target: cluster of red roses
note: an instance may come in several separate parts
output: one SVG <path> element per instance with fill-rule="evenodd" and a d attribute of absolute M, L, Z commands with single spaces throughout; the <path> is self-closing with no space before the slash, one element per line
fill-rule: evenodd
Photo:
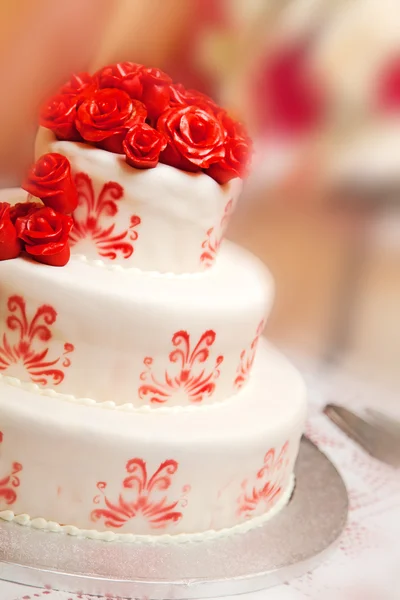
<path fill-rule="evenodd" d="M 43 107 L 40 117 L 40 124 L 54 132 L 58 139 L 72 141 L 84 141 L 115 153 L 125 154 L 127 163 L 136 168 L 153 168 L 160 162 L 191 172 L 203 171 L 222 185 L 234 177 L 245 177 L 251 155 L 251 143 L 243 126 L 234 120 L 208 97 L 194 90 L 187 90 L 180 84 L 173 84 L 171 78 L 159 70 L 128 62 L 124 62 L 103 68 L 92 76 L 86 73 L 76 75 Z"/>
<path fill-rule="evenodd" d="M 39 262 L 54 266 L 64 266 L 70 259 L 69 234 L 73 225 L 73 219 L 69 215 L 76 207 L 78 202 L 76 189 L 73 181 L 69 162 L 64 156 L 54 153 L 43 155 L 31 168 L 22 187 L 30 194 L 43 202 L 29 201 L 12 206 L 6 202 L 0 203 L 0 260 L 6 260 L 18 257 L 23 251 Z"/>

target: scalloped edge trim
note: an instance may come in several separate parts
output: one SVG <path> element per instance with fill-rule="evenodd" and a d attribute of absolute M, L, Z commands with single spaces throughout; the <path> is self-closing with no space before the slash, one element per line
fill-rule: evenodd
<path fill-rule="evenodd" d="M 209 273 L 217 266 L 217 260 L 214 264 L 199 271 L 191 272 L 176 273 L 171 271 L 164 272 L 152 270 L 145 270 L 138 267 L 130 266 L 129 268 L 119 264 L 110 264 L 100 259 L 92 259 L 83 254 L 78 253 L 76 254 L 71 253 L 71 260 L 89 265 L 95 267 L 115 272 L 126 273 L 133 273 L 151 277 L 168 278 L 172 278 L 195 279 L 200 278 Z"/>
<path fill-rule="evenodd" d="M 152 413 L 171 414 L 185 412 L 192 412 L 216 408 L 224 406 L 241 395 L 246 390 L 248 390 L 249 382 L 239 390 L 235 392 L 225 399 L 220 401 L 201 405 L 197 404 L 169 406 L 160 406 L 156 407 L 148 405 L 140 406 L 136 406 L 131 403 L 117 404 L 113 401 L 105 401 L 99 402 L 91 398 L 77 397 L 73 395 L 58 392 L 52 388 L 45 388 L 41 387 L 37 384 L 29 382 L 24 382 L 15 377 L 0 374 L 0 383 L 3 382 L 7 385 L 40 395 L 41 396 L 59 399 L 77 405 L 87 406 L 116 411 L 144 414 Z"/>
<path fill-rule="evenodd" d="M 57 522 L 49 521 L 43 518 L 32 518 L 27 514 L 21 514 L 17 515 L 11 510 L 0 511 L 0 519 L 34 529 L 50 533 L 60 533 L 72 536 L 107 542 L 117 542 L 133 544 L 164 544 L 199 543 L 246 533 L 253 529 L 260 527 L 278 514 L 289 503 L 295 488 L 295 477 L 292 473 L 287 487 L 276 504 L 266 513 L 229 528 L 218 530 L 208 530 L 200 533 L 184 534 L 186 533 L 176 534 L 147 535 L 123 533 L 119 534 L 112 531 L 100 531 L 92 529 L 86 530 L 70 525 L 61 525 Z"/>

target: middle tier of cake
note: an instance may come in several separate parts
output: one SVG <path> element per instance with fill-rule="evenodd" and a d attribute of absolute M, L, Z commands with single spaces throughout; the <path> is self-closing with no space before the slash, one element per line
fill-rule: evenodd
<path fill-rule="evenodd" d="M 65 397 L 84 404 L 107 403 L 111 406 L 137 408 L 181 406 L 218 402 L 229 398 L 245 385 L 253 364 L 257 343 L 273 300 L 273 283 L 268 271 L 262 263 L 245 251 L 229 243 L 224 243 L 214 266 L 204 273 L 185 275 L 163 275 L 128 269 L 106 267 L 74 257 L 64 268 L 59 269 L 34 262 L 26 258 L 0 262 L 0 376 L 6 383 L 49 395 Z"/>

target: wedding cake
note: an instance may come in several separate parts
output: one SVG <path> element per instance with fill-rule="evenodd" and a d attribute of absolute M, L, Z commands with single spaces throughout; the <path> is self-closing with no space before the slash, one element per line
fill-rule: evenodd
<path fill-rule="evenodd" d="M 21 190 L 0 207 L 0 518 L 27 526 L 110 541 L 167 541 L 194 540 L 245 531 L 275 515 L 289 501 L 294 487 L 293 471 L 305 418 L 305 390 L 299 374 L 260 338 L 273 300 L 273 280 L 263 264 L 247 252 L 222 239 L 239 194 L 252 149 L 245 130 L 208 97 L 174 83 L 163 72 L 127 62 L 103 68 L 96 75 L 77 74 L 42 108 L 36 146 L 36 160 Z"/>

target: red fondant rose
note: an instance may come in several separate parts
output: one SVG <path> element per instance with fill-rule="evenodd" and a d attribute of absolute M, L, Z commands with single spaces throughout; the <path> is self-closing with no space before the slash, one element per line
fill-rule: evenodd
<path fill-rule="evenodd" d="M 94 77 L 100 89 L 109 88 L 115 88 L 120 89 L 127 93 L 132 99 L 140 99 L 142 94 L 143 89 L 140 76 L 141 70 L 143 69 L 142 65 L 130 62 L 124 62 L 104 67 L 95 74 Z"/>
<path fill-rule="evenodd" d="M 228 138 L 226 141 L 224 146 L 225 154 L 224 158 L 210 166 L 205 172 L 220 184 L 224 184 L 236 177 L 242 178 L 246 175 L 247 169 L 251 156 L 251 147 L 249 141 L 243 138 Z"/>
<path fill-rule="evenodd" d="M 41 199 L 45 205 L 50 207 L 59 212 L 66 213 L 70 213 L 74 211 L 77 206 L 77 194 L 75 186 L 72 179 L 70 164 L 67 158 L 62 155 L 55 153 L 50 153 L 43 156 L 32 166 L 22 187 L 32 195 Z"/>
<path fill-rule="evenodd" d="M 207 95 L 192 89 L 187 90 L 182 84 L 175 84 L 170 86 L 170 102 L 171 106 L 185 106 L 194 105 L 216 114 L 222 109 Z"/>
<path fill-rule="evenodd" d="M 77 114 L 76 126 L 85 141 L 93 142 L 105 149 L 117 153 L 123 153 L 122 142 L 129 128 L 138 122 L 144 122 L 146 117 L 146 109 L 142 103 L 131 99 L 126 92 L 119 89 L 102 89 L 96 91 L 89 97 L 82 102 L 78 109 Z"/>
<path fill-rule="evenodd" d="M 122 90 L 128 94 L 132 99 L 141 101 L 145 105 L 148 117 L 153 120 L 157 118 L 165 109 L 169 104 L 170 94 L 169 87 L 172 81 L 170 77 L 158 69 L 148 68 L 138 64 L 130 62 L 125 62 L 105 67 L 95 74 L 96 80 L 100 88 L 117 88 Z"/>
<path fill-rule="evenodd" d="M 16 229 L 10 218 L 10 204 L 8 203 L 4 202 L 0 204 L 0 261 L 11 259 L 18 257 L 21 251 L 21 243 L 18 238 Z"/>
<path fill-rule="evenodd" d="M 160 70 L 152 68 L 147 68 L 142 70 L 141 75 L 141 81 L 143 90 L 140 99 L 146 107 L 149 118 L 154 120 L 158 118 L 164 110 L 168 107 L 170 99 L 170 85 L 172 82 L 171 78 Z"/>
<path fill-rule="evenodd" d="M 169 142 L 167 147 L 161 156 L 161 161 L 178 168 L 194 171 L 206 168 L 211 164 L 224 156 L 224 132 L 220 123 L 212 114 L 194 106 L 170 108 L 161 115 L 157 123 L 157 129 L 167 137 Z"/>
<path fill-rule="evenodd" d="M 152 168 L 156 166 L 159 161 L 160 152 L 167 146 L 167 140 L 161 133 L 146 124 L 135 124 L 128 132 L 123 143 L 123 147 L 126 157 L 126 162 L 130 165 L 136 168 Z"/>
<path fill-rule="evenodd" d="M 226 137 L 233 138 L 241 138 L 247 140 L 250 145 L 252 144 L 246 130 L 245 126 L 241 123 L 233 119 L 229 116 L 225 110 L 219 109 L 217 116 L 219 120 L 225 131 Z"/>
<path fill-rule="evenodd" d="M 39 120 L 40 125 L 53 131 L 56 136 L 61 140 L 76 141 L 81 139 L 75 125 L 76 109 L 78 97 L 72 94 L 59 94 L 54 96 L 42 107 Z"/>
<path fill-rule="evenodd" d="M 36 211 L 25 217 L 18 218 L 16 222 L 16 227 L 19 238 L 25 243 L 25 251 L 36 260 L 45 264 L 56 266 L 64 266 L 68 261 L 70 257 L 70 249 L 68 243 L 68 239 L 73 223 L 72 217 L 57 212 L 47 206 Z"/>
<path fill-rule="evenodd" d="M 18 218 L 27 216 L 39 209 L 43 208 L 43 204 L 28 201 L 23 203 L 18 203 L 14 205 L 10 208 L 10 217 L 12 222 L 15 223 Z"/>
<path fill-rule="evenodd" d="M 96 88 L 96 84 L 94 78 L 89 74 L 85 72 L 77 74 L 73 74 L 70 79 L 67 83 L 63 85 L 60 91 L 61 94 L 71 94 L 79 96 L 87 95 L 88 91 L 92 91 Z"/>

